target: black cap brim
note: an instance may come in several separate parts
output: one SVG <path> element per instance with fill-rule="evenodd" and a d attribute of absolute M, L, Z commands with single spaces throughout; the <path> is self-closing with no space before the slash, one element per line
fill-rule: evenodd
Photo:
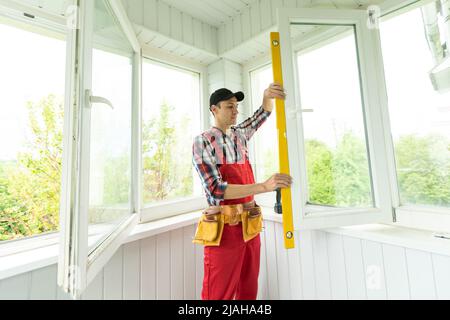
<path fill-rule="evenodd" d="M 240 92 L 236 92 L 229 95 L 223 98 L 221 101 L 223 101 L 231 99 L 233 97 L 235 97 L 236 98 L 238 102 L 240 102 L 244 100 L 245 96 L 243 92 L 239 91 Z"/>

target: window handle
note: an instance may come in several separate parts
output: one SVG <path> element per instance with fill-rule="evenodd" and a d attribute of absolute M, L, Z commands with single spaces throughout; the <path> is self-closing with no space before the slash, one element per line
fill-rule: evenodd
<path fill-rule="evenodd" d="M 100 103 L 108 105 L 110 108 L 114 110 L 114 107 L 112 103 L 107 99 L 103 97 L 98 96 L 94 96 L 92 95 L 92 91 L 89 89 L 87 89 L 86 92 L 86 104 L 88 107 L 92 107 L 93 104 L 98 104 Z"/>

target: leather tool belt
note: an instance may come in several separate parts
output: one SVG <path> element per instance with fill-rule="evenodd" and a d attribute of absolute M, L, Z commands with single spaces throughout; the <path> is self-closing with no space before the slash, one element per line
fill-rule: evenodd
<path fill-rule="evenodd" d="M 254 201 L 244 204 L 226 205 L 210 207 L 205 210 L 198 222 L 197 228 L 193 243 L 201 244 L 211 246 L 216 246 L 220 245 L 224 225 L 236 226 L 241 223 L 243 231 L 243 237 L 244 241 L 248 241 L 254 238 L 261 232 L 263 219 L 262 216 L 261 209 Z"/>

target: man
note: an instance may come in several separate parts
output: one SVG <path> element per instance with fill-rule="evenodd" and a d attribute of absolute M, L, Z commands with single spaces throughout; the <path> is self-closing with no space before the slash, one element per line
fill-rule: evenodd
<path fill-rule="evenodd" d="M 273 191 L 279 188 L 288 188 L 292 182 L 291 176 L 284 174 L 275 174 L 263 183 L 255 183 L 253 172 L 248 156 L 247 143 L 256 131 L 266 120 L 272 112 L 275 98 L 285 99 L 284 89 L 278 84 L 273 83 L 265 90 L 262 106 L 248 119 L 236 126 L 238 111 L 238 103 L 245 98 L 242 92 L 235 93 L 225 88 L 215 91 L 210 98 L 210 110 L 214 116 L 215 125 L 194 139 L 193 150 L 193 163 L 200 176 L 206 195 L 209 206 L 200 217 L 193 243 L 204 244 L 204 275 L 202 293 L 202 300 L 254 300 L 257 296 L 260 255 L 260 233 L 262 226 L 261 208 L 254 202 L 253 195 Z"/>

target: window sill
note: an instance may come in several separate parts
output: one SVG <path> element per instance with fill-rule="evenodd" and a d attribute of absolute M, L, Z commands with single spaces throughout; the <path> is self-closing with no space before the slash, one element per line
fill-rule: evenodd
<path fill-rule="evenodd" d="M 55 264 L 58 262 L 59 244 L 54 244 L 6 256 L 0 257 L 0 280 L 8 278 Z M 201 210 L 197 211 L 146 223 L 138 224 L 123 243 L 128 243 L 187 226 L 195 224 L 201 214 Z"/>
<path fill-rule="evenodd" d="M 427 230 L 422 230 L 410 228 L 393 224 L 392 225 L 380 224 L 367 224 L 365 225 L 360 225 L 323 229 L 317 230 L 330 233 L 367 240 L 397 246 L 448 256 L 450 256 L 450 239 L 438 238 L 434 236 L 435 232 Z M 264 220 L 282 223 L 282 219 L 281 215 L 274 214 L 271 208 L 263 207 Z"/>

